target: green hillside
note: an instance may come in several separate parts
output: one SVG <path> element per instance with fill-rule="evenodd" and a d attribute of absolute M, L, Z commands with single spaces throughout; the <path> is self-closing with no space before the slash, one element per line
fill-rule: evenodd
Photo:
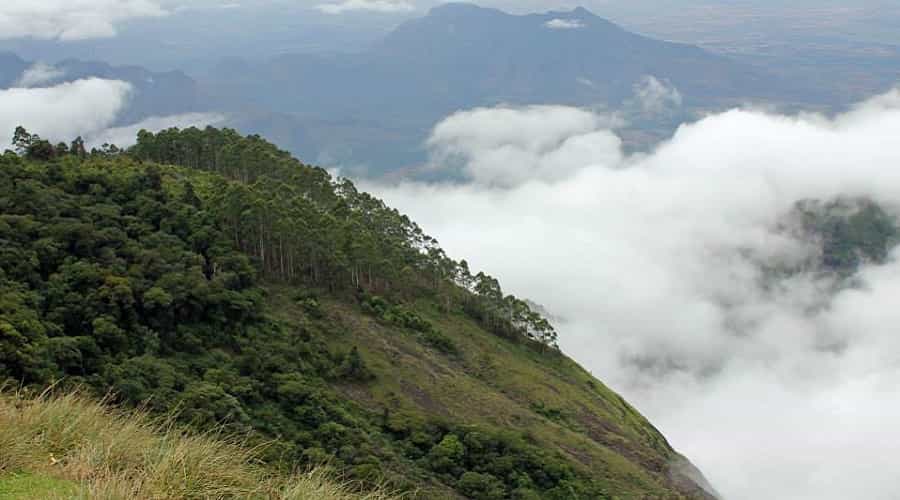
<path fill-rule="evenodd" d="M 437 242 L 406 217 L 342 179 L 303 164 L 258 137 L 241 137 L 231 130 L 193 129 L 140 134 L 137 146 L 124 153 L 112 147 L 87 153 L 79 141 L 55 147 L 20 129 L 16 135 L 17 153 L 7 152 L 0 161 L 0 379 L 38 389 L 56 381 L 60 387 L 77 386 L 162 415 L 177 409 L 179 420 L 200 429 L 219 429 L 248 436 L 248 443 L 267 443 L 260 458 L 275 471 L 328 463 L 364 489 L 381 484 L 415 498 L 533 499 L 606 498 L 709 498 L 690 477 L 703 479 L 634 408 L 557 350 L 554 327 L 524 301 L 504 293 L 497 280 L 445 255 Z"/>

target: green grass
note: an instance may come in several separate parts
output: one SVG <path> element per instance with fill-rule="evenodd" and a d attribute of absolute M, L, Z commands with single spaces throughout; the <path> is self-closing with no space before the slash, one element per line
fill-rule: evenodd
<path fill-rule="evenodd" d="M 246 448 L 242 439 L 216 435 L 199 435 L 181 429 L 167 420 L 152 418 L 141 412 L 127 412 L 112 408 L 75 393 L 27 397 L 21 394 L 0 392 L 0 499 L 39 498 L 82 498 L 112 500 L 141 498 L 166 499 L 215 499 L 262 498 L 274 500 L 390 500 L 391 496 L 380 492 L 356 493 L 352 485 L 336 481 L 323 470 L 284 475 L 268 469 L 259 460 L 260 448 Z"/>
<path fill-rule="evenodd" d="M 22 500 L 72 497 L 77 495 L 80 489 L 77 483 L 46 475 L 24 474 L 11 474 L 0 477 L 0 500 Z"/>

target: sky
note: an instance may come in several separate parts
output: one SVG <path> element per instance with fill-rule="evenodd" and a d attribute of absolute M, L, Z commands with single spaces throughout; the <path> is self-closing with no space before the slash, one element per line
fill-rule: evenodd
<path fill-rule="evenodd" d="M 27 58 L 54 62 L 65 58 L 100 59 L 116 64 L 138 64 L 159 71 L 179 69 L 195 76 L 223 57 L 268 58 L 287 53 L 325 53 L 362 51 L 404 21 L 423 15 L 441 0 L 5 0 L 0 3 L 0 50 L 11 50 Z M 475 3 L 516 13 L 572 9 L 580 5 L 635 32 L 662 39 L 698 44 L 708 49 L 731 54 L 757 51 L 773 45 L 802 43 L 814 48 L 819 47 L 823 36 L 869 43 L 896 43 L 896 33 L 900 26 L 900 4 L 895 0 L 795 0 L 787 3 L 768 0 L 481 0 Z M 145 50 L 148 42 L 154 44 L 154 50 Z"/>
<path fill-rule="evenodd" d="M 276 9 L 288 7 L 325 16 L 339 16 L 357 13 L 382 14 L 402 14 L 425 10 L 442 2 L 427 0 L 305 0 L 289 2 L 282 0 L 158 0 L 5 0 L 0 7 L 0 37 L 5 38 L 33 37 L 39 39 L 53 39 L 67 41 L 114 37 L 128 21 L 150 18 L 160 18 L 181 13 L 212 11 L 217 9 L 242 10 Z M 569 5 L 575 6 L 574 2 L 521 1 L 495 0 L 482 2 L 482 5 L 516 9 L 523 11 Z M 602 5 L 606 1 L 586 0 L 587 3 Z"/>
<path fill-rule="evenodd" d="M 156 19 L 181 13 L 222 11 L 226 10 L 252 12 L 289 9 L 309 16 L 338 17 L 364 13 L 371 16 L 420 14 L 432 7 L 446 2 L 441 0 L 159 0 L 5 0 L 0 7 L 0 38 L 35 37 L 41 39 L 80 40 L 115 36 L 130 21 L 149 18 Z M 686 8 L 701 6 L 742 8 L 746 6 L 760 11 L 783 7 L 783 3 L 766 0 L 725 1 L 721 0 L 682 0 L 677 2 L 651 0 L 479 0 L 478 5 L 497 8 L 516 13 L 571 9 L 581 5 L 602 15 L 620 15 L 637 14 L 656 17 L 681 11 Z M 857 8 L 892 4 L 886 0 L 840 0 L 822 1 L 796 0 L 788 8 L 835 6 Z M 364 24 L 366 18 L 356 17 L 353 22 Z"/>
<path fill-rule="evenodd" d="M 465 181 L 453 183 L 362 183 L 364 187 L 409 215 L 440 241 L 450 255 L 499 278 L 508 292 L 537 301 L 558 317 L 562 348 L 643 411 L 679 451 L 687 455 L 728 499 L 891 499 L 900 491 L 900 478 L 895 471 L 900 442 L 900 339 L 894 325 L 900 324 L 900 254 L 883 265 L 864 265 L 855 287 L 835 289 L 832 279 L 804 272 L 763 287 L 761 263 L 799 263 L 814 256 L 815 246 L 783 229 L 792 205 L 799 200 L 862 196 L 875 200 L 900 217 L 900 90 L 873 97 L 836 118 L 809 114 L 786 115 L 750 108 L 725 111 L 683 124 L 672 137 L 647 154 L 625 154 L 619 133 L 622 117 L 557 105 L 466 109 L 445 118 L 432 129 L 428 143 L 432 169 L 454 169 Z M 23 73 L 13 89 L 0 90 L 0 129 L 11 130 L 20 123 L 54 141 L 82 135 L 93 145 L 111 141 L 125 147 L 138 129 L 223 123 L 228 117 L 214 113 L 153 117 L 136 124 L 117 123 L 134 91 L 127 82 L 94 78 L 60 84 L 52 66 L 36 64 Z M 0 36 L 56 40 L 64 44 L 93 39 L 114 39 L 135 20 L 165 19 L 187 9 L 247 9 L 265 0 L 203 3 L 162 0 L 4 0 L 0 5 Z M 304 8 L 321 16 L 410 15 L 428 3 L 380 0 L 309 0 Z M 662 113 L 682 105 L 679 90 L 650 76 L 635 85 L 634 99 L 646 113 Z M 497 6 L 541 10 L 580 3 L 599 10 L 605 2 L 497 2 Z"/>

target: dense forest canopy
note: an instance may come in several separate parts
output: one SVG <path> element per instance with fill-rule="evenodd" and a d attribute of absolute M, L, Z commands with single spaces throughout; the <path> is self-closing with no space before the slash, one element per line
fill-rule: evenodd
<path fill-rule="evenodd" d="M 551 324 L 524 301 L 503 292 L 497 279 L 483 273 L 472 274 L 466 262 L 449 259 L 436 240 L 423 232 L 413 221 L 366 193 L 358 191 L 348 179 L 335 179 L 323 169 L 305 165 L 258 136 L 244 137 L 229 129 L 171 129 L 154 134 L 141 130 L 136 146 L 124 152 L 110 144 L 90 152 L 91 159 L 116 157 L 128 161 L 184 166 L 193 171 L 192 178 L 176 188 L 189 203 L 199 204 L 202 196 L 205 211 L 237 249 L 254 259 L 257 269 L 267 278 L 326 287 L 331 291 L 350 290 L 402 298 L 425 293 L 441 295 L 447 304 L 458 302 L 499 334 L 522 337 L 555 347 L 557 335 Z M 39 160 L 86 158 L 83 141 L 76 139 L 69 148 L 64 143 L 55 147 L 19 127 L 13 139 L 20 155 Z M 196 171 L 209 172 L 217 176 L 198 176 Z M 221 183 L 221 177 L 233 181 Z"/>

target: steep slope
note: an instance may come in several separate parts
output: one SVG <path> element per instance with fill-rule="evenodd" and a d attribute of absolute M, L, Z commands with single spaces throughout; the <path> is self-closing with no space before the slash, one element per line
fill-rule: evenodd
<path fill-rule="evenodd" d="M 459 436 L 465 447 L 482 446 L 479 440 L 520 433 L 522 438 L 544 450 L 559 452 L 568 461 L 604 485 L 600 491 L 614 497 L 629 498 L 642 495 L 665 497 L 676 493 L 707 499 L 707 494 L 695 483 L 691 464 L 672 449 L 663 436 L 630 405 L 565 356 L 558 353 L 549 354 L 494 336 L 465 315 L 448 313 L 432 301 L 422 300 L 406 306 L 424 319 L 442 336 L 437 341 L 413 329 L 399 329 L 383 318 L 355 315 L 352 307 L 333 301 L 324 301 L 328 321 L 341 326 L 338 334 L 328 338 L 328 345 L 339 352 L 357 349 L 374 378 L 366 384 L 339 384 L 340 393 L 384 417 L 388 431 L 401 439 L 413 436 L 422 422 L 439 422 L 451 434 Z M 272 310 L 289 324 L 302 325 L 307 317 L 282 288 L 272 289 Z M 508 464 L 487 464 L 486 470 L 501 478 Z M 467 448 L 473 466 L 481 457 Z M 492 498 L 463 490 L 474 498 Z M 413 449 L 413 458 L 422 452 Z"/>
<path fill-rule="evenodd" d="M 365 485 L 387 481 L 392 487 L 417 492 L 421 498 L 710 498 L 700 487 L 700 476 L 636 410 L 556 349 L 554 328 L 524 301 L 504 293 L 496 280 L 446 256 L 434 240 L 407 218 L 323 170 L 304 165 L 258 137 L 241 137 L 231 130 L 191 130 L 139 134 L 137 145 L 123 156 L 58 154 L 38 161 L 39 137 L 20 145 L 25 159 L 7 152 L 0 162 L 0 377 L 38 388 L 53 381 L 88 387 L 101 395 L 112 389 L 120 401 L 164 413 L 178 407 L 180 419 L 202 429 L 222 425 L 235 432 L 252 432 L 251 441 L 274 442 L 263 457 L 277 466 L 314 465 L 326 460 Z"/>

